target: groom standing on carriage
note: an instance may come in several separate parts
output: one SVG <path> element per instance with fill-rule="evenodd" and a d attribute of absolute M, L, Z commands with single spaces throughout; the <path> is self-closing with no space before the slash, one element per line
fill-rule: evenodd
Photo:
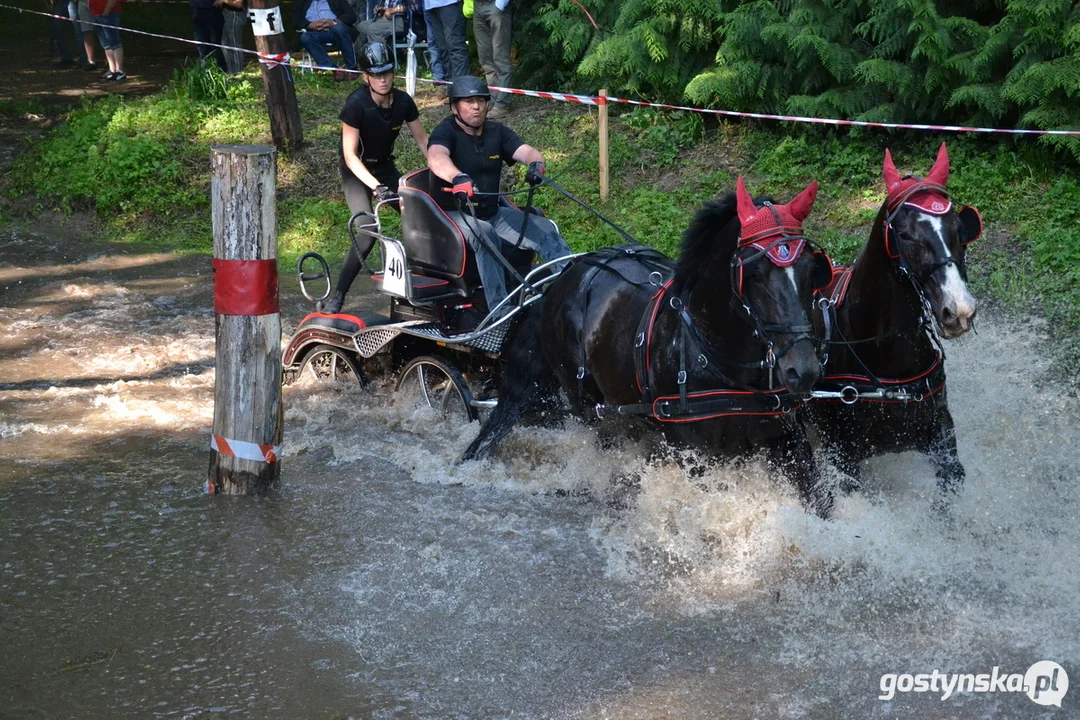
<path fill-rule="evenodd" d="M 503 164 L 511 165 L 517 162 L 528 164 L 527 181 L 534 185 L 542 183 L 545 167 L 543 155 L 535 148 L 526 144 L 507 126 L 487 119 L 491 94 L 486 83 L 473 75 L 454 79 L 449 91 L 451 114 L 431 132 L 428 148 L 428 163 L 433 175 L 432 194 L 453 221 L 460 227 L 473 250 L 489 310 L 493 310 L 507 295 L 504 265 L 496 255 L 502 243 L 517 244 L 536 251 L 545 262 L 572 254 L 567 244 L 551 220 L 538 215 L 526 216 L 520 209 L 499 204 L 497 196 Z"/>

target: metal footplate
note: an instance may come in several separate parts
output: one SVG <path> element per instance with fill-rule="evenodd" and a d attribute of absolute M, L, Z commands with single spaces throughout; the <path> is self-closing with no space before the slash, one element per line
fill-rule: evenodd
<path fill-rule="evenodd" d="M 498 322 L 481 330 L 455 335 L 446 335 L 437 323 L 424 320 L 414 320 L 362 329 L 353 336 L 354 347 L 363 358 L 370 358 L 379 352 L 399 335 L 408 335 L 450 345 L 464 346 L 492 353 L 498 353 L 507 335 L 511 323 L 507 322 L 514 313 L 510 312 Z"/>
<path fill-rule="evenodd" d="M 466 346 L 488 352 L 495 353 L 499 352 L 506 337 L 509 326 L 509 322 L 500 322 L 482 330 L 469 333 L 448 336 L 443 334 L 439 326 L 433 323 L 412 326 L 401 331 L 405 334 L 426 338 L 442 343 Z M 505 319 L 509 319 L 513 313 L 509 313 Z"/>

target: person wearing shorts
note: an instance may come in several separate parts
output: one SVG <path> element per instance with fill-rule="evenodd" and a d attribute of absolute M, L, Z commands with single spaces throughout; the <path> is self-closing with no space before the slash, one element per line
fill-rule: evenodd
<path fill-rule="evenodd" d="M 126 82 L 127 76 L 123 69 L 123 50 L 120 38 L 119 27 L 122 10 L 122 0 L 89 0 L 89 9 L 94 17 L 98 38 L 104 50 L 109 69 L 100 79 L 111 82 Z"/>
<path fill-rule="evenodd" d="M 94 39 L 96 35 L 93 16 L 89 8 L 88 0 L 73 0 L 73 4 L 77 6 L 77 14 L 78 24 L 81 30 L 81 39 L 85 53 L 86 64 L 82 67 L 89 71 L 95 71 L 99 68 L 95 61 L 95 52 Z M 74 21 L 76 16 L 71 16 Z"/>

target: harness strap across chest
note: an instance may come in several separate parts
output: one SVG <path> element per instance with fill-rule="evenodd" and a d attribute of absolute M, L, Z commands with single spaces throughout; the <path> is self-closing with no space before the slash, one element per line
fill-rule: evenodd
<path fill-rule="evenodd" d="M 642 397 L 642 402 L 624 405 L 598 405 L 595 410 L 600 417 L 609 410 L 622 415 L 644 415 L 663 423 L 689 423 L 724 417 L 756 415 L 784 415 L 799 407 L 803 402 L 785 389 L 762 391 L 735 381 L 719 370 L 717 361 L 709 359 L 710 352 L 697 330 L 681 298 L 669 294 L 673 279 L 667 279 L 650 299 L 640 319 L 634 341 L 635 380 Z M 679 368 L 676 379 L 679 395 L 658 395 L 655 390 L 657 384 L 651 360 L 653 331 L 659 314 L 666 306 L 679 313 Z M 692 363 L 699 369 L 704 370 L 720 384 L 719 388 L 691 392 L 686 390 Z"/>

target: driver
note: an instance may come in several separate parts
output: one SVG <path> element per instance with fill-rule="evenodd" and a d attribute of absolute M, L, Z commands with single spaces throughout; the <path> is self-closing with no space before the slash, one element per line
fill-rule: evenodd
<path fill-rule="evenodd" d="M 407 125 L 421 152 L 426 155 L 427 134 L 414 101 L 407 93 L 394 87 L 394 59 L 391 50 L 384 43 L 371 43 L 362 47 L 357 59 L 366 84 L 349 95 L 339 117 L 342 122 L 339 168 L 343 190 L 351 216 L 361 211 L 372 213 L 373 198 L 382 201 L 395 199 L 401 174 L 394 164 L 393 147 L 403 124 Z M 324 312 L 331 315 L 340 312 L 346 295 L 375 239 L 368 235 L 358 235 L 356 243 L 351 243 L 338 280 L 335 294 L 327 304 Z M 357 244 L 364 245 L 358 255 Z"/>
<path fill-rule="evenodd" d="M 489 309 L 493 309 L 507 294 L 504 267 L 473 233 L 482 232 L 491 248 L 499 248 L 503 242 L 513 244 L 518 242 L 525 216 L 522 210 L 499 205 L 495 196 L 477 196 L 476 192 L 497 193 L 499 189 L 502 166 L 519 162 L 528 164 L 527 181 L 534 185 L 542 182 L 545 169 L 543 154 L 526 144 L 507 126 L 487 119 L 491 95 L 486 82 L 474 76 L 462 76 L 453 80 L 449 90 L 451 114 L 432 131 L 428 146 L 428 163 L 432 173 L 442 181 L 433 180 L 433 195 L 454 222 L 461 228 L 474 252 Z M 521 245 L 537 252 L 545 262 L 572 254 L 569 248 L 552 221 L 533 214 L 528 220 Z M 458 211 L 458 199 L 471 199 L 475 205 L 476 220 Z"/>

